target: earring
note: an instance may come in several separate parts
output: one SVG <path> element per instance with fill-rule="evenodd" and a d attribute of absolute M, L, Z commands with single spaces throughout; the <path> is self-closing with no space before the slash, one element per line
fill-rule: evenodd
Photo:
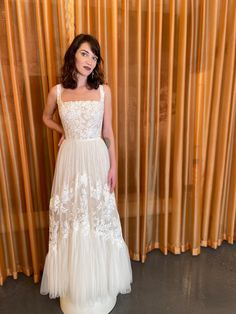
<path fill-rule="evenodd" d="M 92 72 L 92 80 L 94 77 L 94 72 Z"/>

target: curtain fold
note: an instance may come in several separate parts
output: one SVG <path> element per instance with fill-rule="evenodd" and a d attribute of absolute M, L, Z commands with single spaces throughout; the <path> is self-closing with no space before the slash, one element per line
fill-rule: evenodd
<path fill-rule="evenodd" d="M 0 172 L 0 286 L 10 276 L 17 277 L 19 271 L 29 276 L 33 274 L 34 283 L 39 281 L 48 247 L 48 211 L 50 194 L 58 148 L 59 134 L 48 129 L 42 124 L 42 115 L 49 89 L 59 82 L 64 53 L 76 34 L 89 33 L 97 37 L 101 45 L 106 80 L 112 91 L 113 122 L 118 166 L 118 180 L 115 192 L 124 236 L 133 260 L 144 262 L 149 251 L 158 248 L 165 254 L 169 252 L 176 254 L 189 250 L 197 256 L 205 245 L 216 249 L 225 239 L 231 244 L 235 240 L 236 184 L 236 1 L 182 0 L 73 0 L 29 1 L 5 0 L 0 2 Z M 61 123 L 57 111 L 54 118 Z"/>

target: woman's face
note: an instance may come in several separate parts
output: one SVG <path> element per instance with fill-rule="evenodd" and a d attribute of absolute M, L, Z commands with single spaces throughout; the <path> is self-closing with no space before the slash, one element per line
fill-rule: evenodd
<path fill-rule="evenodd" d="M 86 77 L 90 75 L 96 66 L 97 62 L 97 57 L 92 51 L 89 44 L 86 42 L 84 42 L 78 49 L 75 55 L 75 64 L 78 71 L 80 75 L 86 76 Z"/>

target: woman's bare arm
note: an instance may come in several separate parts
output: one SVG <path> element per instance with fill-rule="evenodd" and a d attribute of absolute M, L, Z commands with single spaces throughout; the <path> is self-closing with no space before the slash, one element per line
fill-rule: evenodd
<path fill-rule="evenodd" d="M 61 125 L 57 123 L 53 120 L 53 115 L 56 109 L 57 103 L 57 86 L 55 86 L 51 88 L 48 95 L 47 101 L 43 114 L 43 121 L 47 127 L 56 131 L 62 134 L 64 134 L 64 131 Z"/>
<path fill-rule="evenodd" d="M 114 140 L 114 136 L 112 126 L 112 110 L 111 97 L 111 93 L 110 89 L 108 85 L 104 85 L 105 92 L 104 109 L 104 115 L 103 124 L 102 135 L 108 149 L 110 161 L 110 167 L 108 175 L 108 184 L 110 188 L 110 190 L 112 193 L 115 187 L 117 178 L 116 169 L 115 145 Z"/>

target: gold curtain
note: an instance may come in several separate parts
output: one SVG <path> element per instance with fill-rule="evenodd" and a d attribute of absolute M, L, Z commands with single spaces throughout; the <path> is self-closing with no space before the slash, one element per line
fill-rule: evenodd
<path fill-rule="evenodd" d="M 235 56 L 236 34 L 236 0 L 122 0 L 30 0 L 1 0 L 0 5 L 0 158 L 0 285 L 10 274 L 16 279 L 18 271 L 34 277 L 34 281 L 38 282 L 48 248 L 48 207 L 55 162 L 58 150 L 58 135 L 44 126 L 41 117 L 49 88 L 58 82 L 64 53 L 75 35 L 84 32 L 94 34 L 100 42 L 105 64 L 106 79 L 112 89 L 113 109 L 113 125 L 115 136 L 118 167 L 118 180 L 116 195 L 124 235 L 132 259 L 144 262 L 148 251 L 158 247 L 165 255 L 170 251 L 177 254 L 190 249 L 193 255 L 199 254 L 201 245 L 216 248 L 225 240 L 232 244 L 235 237 L 236 186 L 236 75 Z"/>

